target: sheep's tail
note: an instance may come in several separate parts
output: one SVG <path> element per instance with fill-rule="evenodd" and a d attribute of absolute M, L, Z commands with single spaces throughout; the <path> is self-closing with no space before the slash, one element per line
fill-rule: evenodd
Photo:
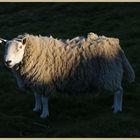
<path fill-rule="evenodd" d="M 130 83 L 134 81 L 135 79 L 135 73 L 131 65 L 126 57 L 124 53 L 122 53 L 122 62 L 124 71 L 126 75 L 127 79 Z"/>

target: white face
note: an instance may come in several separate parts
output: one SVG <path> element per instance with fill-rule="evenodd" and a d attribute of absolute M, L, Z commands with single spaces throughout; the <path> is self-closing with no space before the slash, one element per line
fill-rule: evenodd
<path fill-rule="evenodd" d="M 16 40 L 10 40 L 12 41 L 8 41 L 5 46 L 5 51 L 4 60 L 6 65 L 10 68 L 11 68 L 22 61 L 24 53 L 25 46 L 26 45 L 21 42 Z"/>

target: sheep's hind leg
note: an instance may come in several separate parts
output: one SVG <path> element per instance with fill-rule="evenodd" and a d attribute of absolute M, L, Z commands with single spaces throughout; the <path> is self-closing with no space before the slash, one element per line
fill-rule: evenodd
<path fill-rule="evenodd" d="M 48 103 L 48 97 L 42 95 L 41 98 L 43 107 L 42 112 L 43 113 L 39 116 L 42 118 L 47 118 L 45 117 L 49 116 Z"/>
<path fill-rule="evenodd" d="M 123 96 L 123 89 L 121 88 L 115 92 L 114 95 L 114 103 L 113 107 L 114 109 L 114 113 L 121 112 L 122 112 L 122 108 Z"/>
<path fill-rule="evenodd" d="M 35 99 L 35 106 L 33 110 L 34 112 L 38 112 L 41 111 L 41 95 L 36 93 L 35 91 L 34 95 Z"/>

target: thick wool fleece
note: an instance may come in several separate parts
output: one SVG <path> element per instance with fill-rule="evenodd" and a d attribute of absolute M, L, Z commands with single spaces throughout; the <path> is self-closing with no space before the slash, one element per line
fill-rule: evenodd
<path fill-rule="evenodd" d="M 89 33 L 87 38 L 80 37 L 69 41 L 64 41 L 46 37 L 29 35 L 27 34 L 23 36 L 26 40 L 26 45 L 23 59 L 21 63 L 17 72 L 21 77 L 23 81 L 27 86 L 36 91 L 47 96 L 55 90 L 57 89 L 63 91 L 69 92 L 74 94 L 84 92 L 89 89 L 95 87 L 108 90 L 113 92 L 120 88 L 123 75 L 123 71 L 125 71 L 128 77 L 128 80 L 133 81 L 135 76 L 132 68 L 119 45 L 119 40 L 115 38 L 109 38 L 102 36 L 98 36 L 93 33 Z"/>

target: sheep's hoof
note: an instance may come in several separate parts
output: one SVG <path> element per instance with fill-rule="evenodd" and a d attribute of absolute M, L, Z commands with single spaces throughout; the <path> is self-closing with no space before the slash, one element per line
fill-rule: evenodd
<path fill-rule="evenodd" d="M 46 114 L 41 114 L 40 117 L 41 119 L 45 119 L 50 115 Z"/>
<path fill-rule="evenodd" d="M 123 111 L 120 110 L 116 110 L 118 111 L 114 111 L 112 112 L 116 114 L 117 113 L 121 113 Z"/>
<path fill-rule="evenodd" d="M 41 113 L 41 109 L 37 109 L 35 108 L 34 107 L 33 112 L 37 112 Z"/>

